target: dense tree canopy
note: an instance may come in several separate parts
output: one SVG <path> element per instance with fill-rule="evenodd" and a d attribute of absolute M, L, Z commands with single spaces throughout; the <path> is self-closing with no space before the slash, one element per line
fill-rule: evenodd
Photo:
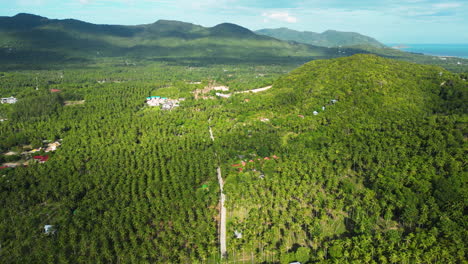
<path fill-rule="evenodd" d="M 15 155 L 1 155 L 2 162 L 19 162 L 17 167 L 0 169 L 0 257 L 4 263 L 216 263 L 220 260 L 218 244 L 219 191 L 215 168 L 220 165 L 223 172 L 228 221 L 228 261 L 239 263 L 359 263 L 459 263 L 466 259 L 467 220 L 465 212 L 467 203 L 466 150 L 466 78 L 437 67 L 400 62 L 369 55 L 358 55 L 347 58 L 311 62 L 287 74 L 291 66 L 263 65 L 181 66 L 157 62 L 144 65 L 97 65 L 92 69 L 74 69 L 7 72 L 0 74 L 1 96 L 17 96 L 18 103 L 0 107 L 0 147 L 3 153 L 11 152 Z M 265 92 L 236 94 L 228 98 L 195 100 L 192 92 L 211 84 L 227 85 L 236 92 L 273 84 L 273 88 Z M 171 112 L 145 106 L 145 97 L 156 95 L 187 99 Z M 32 155 L 31 150 L 55 141 L 62 143 L 56 151 L 45 153 L 44 148 Z M 33 162 L 33 155 L 49 155 L 49 160 L 44 163 Z M 53 225 L 56 232 L 48 235 L 44 233 L 44 225 Z M 212 143 L 208 129 L 210 125 L 217 139 Z"/>

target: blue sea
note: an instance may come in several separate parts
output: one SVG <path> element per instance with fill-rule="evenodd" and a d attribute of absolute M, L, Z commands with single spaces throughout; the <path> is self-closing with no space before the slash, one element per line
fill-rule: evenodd
<path fill-rule="evenodd" d="M 439 56 L 451 56 L 455 57 L 468 58 L 468 44 L 404 44 L 398 43 L 400 44 L 386 44 L 387 46 L 392 47 L 396 47 L 401 50 L 410 52 L 421 53 L 428 55 Z"/>

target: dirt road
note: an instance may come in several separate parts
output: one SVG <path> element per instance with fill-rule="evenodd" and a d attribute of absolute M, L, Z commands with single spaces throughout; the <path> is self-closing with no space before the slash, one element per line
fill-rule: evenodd
<path fill-rule="evenodd" d="M 222 258 L 226 257 L 227 256 L 226 245 L 226 209 L 224 203 L 225 205 L 225 195 L 223 192 L 223 187 L 224 183 L 222 177 L 221 169 L 218 165 L 217 171 L 217 175 L 220 188 L 220 218 L 219 231 L 220 253 Z M 215 139 L 212 131 L 211 127 L 209 129 L 211 141 L 212 139 L 213 143 Z M 217 157 L 217 153 L 215 153 L 216 155 Z"/>

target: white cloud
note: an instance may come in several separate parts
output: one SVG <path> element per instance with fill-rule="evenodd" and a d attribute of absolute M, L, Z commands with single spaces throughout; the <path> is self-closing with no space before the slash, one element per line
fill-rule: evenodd
<path fill-rule="evenodd" d="M 77 0 L 82 4 L 89 4 L 91 1 L 92 0 Z"/>
<path fill-rule="evenodd" d="M 265 12 L 261 15 L 267 19 L 263 20 L 268 23 L 268 19 L 270 19 L 284 22 L 291 23 L 295 23 L 299 20 L 296 17 L 292 16 L 287 12 L 279 11 L 273 11 L 269 12 Z"/>
<path fill-rule="evenodd" d="M 444 9 L 457 8 L 462 6 L 462 4 L 460 3 L 437 3 L 439 4 L 434 4 L 433 7 L 437 9 Z"/>

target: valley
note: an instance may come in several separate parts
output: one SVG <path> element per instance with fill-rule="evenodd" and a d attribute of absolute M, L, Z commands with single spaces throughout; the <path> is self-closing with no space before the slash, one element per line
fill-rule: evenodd
<path fill-rule="evenodd" d="M 0 124 L 2 153 L 16 150 L 25 145 L 38 146 L 36 142 L 61 140 L 61 146 L 43 163 L 30 163 L 27 167 L 5 168 L 1 170 L 1 258 L 7 262 L 96 262 L 259 263 L 320 262 L 363 259 L 396 262 L 418 259 L 456 261 L 463 259 L 465 232 L 462 213 L 465 188 L 462 174 L 466 127 L 463 123 L 467 85 L 461 76 L 433 66 L 426 66 L 386 59 L 371 55 L 356 55 L 346 58 L 313 61 L 294 70 L 289 66 L 267 65 L 179 66 L 166 63 L 157 63 L 141 66 L 120 66 L 73 70 L 32 70 L 4 73 L 1 82 L 4 94 L 16 96 L 16 104 L 1 104 L 0 115 L 7 120 Z M 230 87 L 231 97 L 196 100 L 193 92 L 214 83 Z M 145 99 L 154 95 L 172 98 L 186 98 L 178 107 L 168 111 L 146 106 Z M 45 235 L 42 230 L 46 224 L 55 227 L 55 234 Z"/>
<path fill-rule="evenodd" d="M 152 24 L 134 26 L 98 25 L 76 20 L 58 20 L 20 13 L 13 17 L 0 17 L 0 132 L 0 258 L 3 263 L 359 263 L 463 263 L 466 258 L 468 232 L 466 227 L 467 181 L 466 177 L 468 60 L 427 56 L 387 48 L 362 35 L 350 46 L 336 46 L 334 40 L 352 43 L 348 35 L 330 31 L 323 47 L 262 36 L 230 22 L 208 27 L 178 21 L 160 20 Z"/>

